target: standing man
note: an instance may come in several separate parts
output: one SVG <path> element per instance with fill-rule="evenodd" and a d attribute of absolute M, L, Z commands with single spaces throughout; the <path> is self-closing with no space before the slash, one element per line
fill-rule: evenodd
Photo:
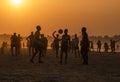
<path fill-rule="evenodd" d="M 43 49 L 42 56 L 46 56 L 47 49 L 48 41 L 46 37 L 45 38 L 44 34 L 41 34 L 41 39 L 43 47 L 42 46 Z"/>
<path fill-rule="evenodd" d="M 114 55 L 115 54 L 116 46 L 116 42 L 120 41 L 118 40 L 114 41 L 116 40 L 110 40 L 110 43 L 111 51 Z"/>
<path fill-rule="evenodd" d="M 34 43 L 34 33 L 32 31 L 31 34 L 26 38 L 28 42 L 28 46 L 29 56 L 31 56 L 31 52 L 33 55 L 34 51 L 33 45 Z"/>
<path fill-rule="evenodd" d="M 100 53 L 101 53 L 101 48 L 102 44 L 100 40 L 98 40 L 97 45 L 97 52 Z"/>
<path fill-rule="evenodd" d="M 110 43 L 111 52 L 112 54 L 114 50 L 113 49 L 113 40 L 111 38 Z"/>
<path fill-rule="evenodd" d="M 18 55 L 20 55 L 21 49 L 21 42 L 23 39 L 20 34 L 18 34 L 17 41 L 17 48 L 18 52 L 17 50 Z"/>
<path fill-rule="evenodd" d="M 75 57 L 77 57 L 77 53 L 80 58 L 79 49 L 79 37 L 78 39 L 77 34 L 75 34 L 75 36 L 73 40 L 74 48 L 75 53 Z"/>
<path fill-rule="evenodd" d="M 109 53 L 108 52 L 109 47 L 107 41 L 106 43 L 105 41 L 104 46 L 105 53 Z"/>
<path fill-rule="evenodd" d="M 90 41 L 90 51 L 92 52 L 93 51 L 94 53 L 94 46 L 93 41 Z"/>
<path fill-rule="evenodd" d="M 60 62 L 62 65 L 63 59 L 63 53 L 65 53 L 65 64 L 67 64 L 68 51 L 68 50 L 70 43 L 70 36 L 68 34 L 68 29 L 65 29 L 64 31 L 64 35 L 62 36 L 61 47 L 61 51 Z"/>
<path fill-rule="evenodd" d="M 83 27 L 82 30 L 82 34 L 81 47 L 81 54 L 83 58 L 83 64 L 88 65 L 88 58 L 89 46 L 89 42 L 88 35 L 86 31 L 86 27 Z"/>
<path fill-rule="evenodd" d="M 54 43 L 55 47 L 56 57 L 58 57 L 59 49 L 59 45 L 60 41 L 58 33 L 55 37 L 55 35 L 56 31 L 54 31 L 52 35 L 54 38 Z"/>
<path fill-rule="evenodd" d="M 15 32 L 11 37 L 10 39 L 11 41 L 11 52 L 12 56 L 14 55 L 13 52 L 15 47 L 15 54 L 17 57 L 17 36 Z"/>
<path fill-rule="evenodd" d="M 41 32 L 41 28 L 38 24 L 38 26 L 36 26 L 36 31 L 34 35 L 34 46 L 35 52 L 33 54 L 31 59 L 30 60 L 31 63 L 34 63 L 34 58 L 38 53 L 39 55 L 39 61 L 37 62 L 42 63 L 44 62 L 42 61 L 41 60 L 41 59 L 43 51 L 43 43 L 42 45 L 40 30 Z"/>

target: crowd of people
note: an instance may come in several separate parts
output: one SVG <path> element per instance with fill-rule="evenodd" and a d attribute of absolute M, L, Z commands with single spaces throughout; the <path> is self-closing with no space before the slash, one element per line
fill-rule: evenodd
<path fill-rule="evenodd" d="M 57 31 L 54 31 L 52 35 L 54 39 L 53 43 L 54 49 L 56 53 L 56 57 L 59 57 L 60 59 L 60 63 L 61 65 L 64 61 L 64 63 L 67 64 L 68 55 L 70 51 L 75 53 L 75 57 L 76 57 L 80 56 L 79 39 L 77 35 L 78 34 L 75 34 L 73 39 L 71 41 L 71 38 L 68 32 L 68 29 L 63 29 L 65 30 L 59 29 L 58 34 L 57 33 L 56 35 Z M 29 56 L 31 56 L 30 62 L 33 63 L 34 63 L 34 58 L 35 58 L 38 53 L 39 55 L 38 59 L 39 63 L 43 63 L 43 62 L 41 58 L 45 56 L 46 56 L 47 48 L 48 46 L 48 42 L 47 38 L 43 35 L 45 34 L 41 34 L 41 28 L 40 26 L 36 26 L 36 30 L 35 32 L 31 32 L 31 34 L 26 38 L 27 42 L 28 52 L 29 50 Z M 88 57 L 89 45 L 89 41 L 88 36 L 86 30 L 86 29 L 87 28 L 83 27 L 81 32 L 82 32 L 81 48 L 81 52 L 83 59 L 84 59 L 83 64 L 88 64 Z M 20 35 L 20 34 L 13 33 L 13 34 L 10 39 L 11 43 L 11 54 L 12 56 L 16 55 L 14 56 L 20 55 L 21 49 L 21 42 L 23 39 Z M 58 36 L 61 35 L 61 37 Z M 66 56 L 65 57 L 65 58 L 62 57 Z M 66 60 L 63 60 L 64 59 Z"/>
<path fill-rule="evenodd" d="M 11 43 L 11 54 L 13 55 L 17 55 L 15 56 L 19 55 L 21 50 L 20 51 L 21 47 L 21 42 L 23 39 L 19 33 L 17 37 L 17 34 L 15 32 L 11 37 L 10 39 Z M 15 48 L 15 52 L 14 54 L 14 50 Z"/>
<path fill-rule="evenodd" d="M 93 41 L 90 41 L 88 36 L 86 27 L 82 27 L 81 32 L 82 33 L 81 36 L 82 36 L 80 41 L 80 39 L 77 34 L 74 34 L 74 37 L 70 37 L 68 29 L 59 29 L 58 31 L 54 31 L 52 34 L 52 35 L 54 39 L 51 45 L 52 48 L 55 52 L 57 58 L 60 58 L 60 64 L 64 64 L 63 63 L 67 64 L 67 61 L 69 54 L 68 52 L 70 52 L 75 55 L 76 58 L 82 56 L 83 60 L 83 64 L 86 65 L 88 64 L 88 53 L 89 51 L 94 52 L 94 45 Z M 26 38 L 27 42 L 28 52 L 29 52 L 29 56 L 31 56 L 30 62 L 33 63 L 34 63 L 34 59 L 38 53 L 39 55 L 38 59 L 39 63 L 43 63 L 42 58 L 43 57 L 45 57 L 47 53 L 48 41 L 48 40 L 43 33 L 42 35 L 41 32 L 41 26 L 37 25 L 39 26 L 36 26 L 36 30 L 35 32 L 31 32 L 31 34 Z M 10 39 L 11 43 L 11 55 L 14 56 L 14 55 L 16 56 L 22 54 L 20 53 L 21 51 L 21 42 L 23 39 L 20 34 L 13 33 L 13 34 Z M 115 53 L 115 43 L 119 41 L 118 39 L 118 41 L 112 40 L 110 40 L 110 48 L 112 53 Z M 97 42 L 97 52 L 100 53 L 101 53 L 101 49 L 102 43 L 99 39 Z M 107 42 L 105 42 L 104 45 L 104 51 L 107 52 L 108 52 L 109 48 L 109 46 Z M 5 47 L 5 42 L 4 42 L 1 49 Z"/>
<path fill-rule="evenodd" d="M 98 40 L 96 44 L 97 46 L 97 52 L 99 53 L 103 52 L 101 51 L 102 49 L 102 45 L 105 53 L 108 53 L 110 50 L 111 53 L 115 53 L 116 51 L 116 43 L 120 40 L 116 40 L 116 41 L 111 39 L 109 43 L 108 42 L 104 42 L 103 46 L 102 44 L 102 41 L 100 40 Z M 94 45 L 92 41 L 90 41 L 90 51 L 94 51 Z M 119 48 L 118 44 L 117 47 L 118 48 Z"/>

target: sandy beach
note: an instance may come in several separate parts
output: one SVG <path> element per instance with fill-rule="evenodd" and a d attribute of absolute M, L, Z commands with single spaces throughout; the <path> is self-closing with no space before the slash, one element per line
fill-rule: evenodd
<path fill-rule="evenodd" d="M 41 64 L 39 63 L 38 62 L 38 56 L 36 56 L 35 61 L 34 63 L 30 63 L 29 60 L 31 57 L 32 56 L 28 56 L 27 51 L 26 49 L 22 49 L 22 51 L 21 55 L 17 56 L 11 56 L 9 50 L 6 51 L 4 55 L 2 54 L 0 54 L 0 82 L 120 82 L 120 53 L 113 54 L 107 53 L 109 54 L 103 54 L 105 53 L 99 54 L 95 53 L 93 54 L 89 54 L 89 65 L 82 65 L 82 58 L 75 58 L 74 54 L 69 53 L 68 60 L 68 64 L 59 64 L 59 58 L 56 58 L 54 53 L 52 50 L 48 50 L 47 55 L 47 56 L 42 58 L 42 60 L 45 62 Z"/>

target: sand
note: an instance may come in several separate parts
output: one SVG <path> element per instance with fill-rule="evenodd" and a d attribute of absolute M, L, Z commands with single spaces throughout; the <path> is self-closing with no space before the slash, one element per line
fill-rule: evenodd
<path fill-rule="evenodd" d="M 0 82 L 120 82 L 120 54 L 118 53 L 114 54 L 114 55 L 109 53 L 105 54 L 104 53 L 100 54 L 95 53 L 93 54 L 89 54 L 89 65 L 82 65 L 82 58 L 76 58 L 75 59 L 74 54 L 69 53 L 68 60 L 68 64 L 59 64 L 59 58 L 56 58 L 54 52 L 51 50 L 48 51 L 47 56 L 42 59 L 45 62 L 41 64 L 39 63 L 38 62 L 38 55 L 35 59 L 35 61 L 34 63 L 30 63 L 29 60 L 31 57 L 32 56 L 28 56 L 27 51 L 26 49 L 22 49 L 22 51 L 21 55 L 17 56 L 11 56 L 10 53 L 9 49 L 5 52 L 4 56 L 3 54 L 0 54 Z"/>

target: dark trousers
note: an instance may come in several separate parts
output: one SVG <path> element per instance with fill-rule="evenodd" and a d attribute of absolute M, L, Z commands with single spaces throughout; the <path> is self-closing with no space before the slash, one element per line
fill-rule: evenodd
<path fill-rule="evenodd" d="M 14 47 L 15 49 L 15 54 L 17 57 L 17 46 L 11 46 L 11 53 L 13 57 L 14 53 L 13 55 L 14 52 Z"/>
<path fill-rule="evenodd" d="M 61 49 L 60 62 L 61 64 L 63 60 L 63 55 L 65 52 L 65 64 L 67 64 L 68 51 L 68 47 L 62 47 Z"/>
<path fill-rule="evenodd" d="M 88 49 L 81 49 L 81 54 L 83 58 L 83 64 L 88 64 Z"/>
<path fill-rule="evenodd" d="M 56 50 L 56 57 L 58 57 L 59 48 L 54 49 Z"/>
<path fill-rule="evenodd" d="M 35 51 L 32 56 L 31 61 L 33 62 L 34 59 L 37 54 L 39 54 L 39 59 L 38 59 L 40 63 L 41 61 L 42 53 L 42 49 L 40 50 L 35 48 Z"/>

